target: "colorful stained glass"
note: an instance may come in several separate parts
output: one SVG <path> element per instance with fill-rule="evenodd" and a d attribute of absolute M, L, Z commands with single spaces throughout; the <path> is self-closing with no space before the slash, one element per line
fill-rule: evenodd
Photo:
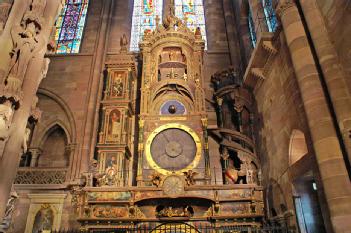
<path fill-rule="evenodd" d="M 278 23 L 274 8 L 274 7 L 272 4 L 272 0 L 262 0 L 262 4 L 265 17 L 265 18 L 269 32 L 273 32 L 276 30 Z"/>
<path fill-rule="evenodd" d="M 139 51 L 139 43 L 141 40 L 145 30 L 148 29 L 153 30 L 156 25 L 155 19 L 157 15 L 162 19 L 162 12 L 163 0 L 134 0 L 134 6 L 132 24 L 130 51 Z"/>
<path fill-rule="evenodd" d="M 256 45 L 256 41 L 257 41 L 255 28 L 252 15 L 251 11 L 249 9 L 248 17 L 248 21 L 249 33 L 251 34 L 249 34 L 252 46 L 253 47 L 257 46 Z"/>
<path fill-rule="evenodd" d="M 207 44 L 206 31 L 205 22 L 204 9 L 202 0 L 175 0 L 175 15 L 179 18 L 183 19 L 184 15 L 187 19 L 187 25 L 190 29 L 195 31 L 196 27 L 200 27 L 201 32 L 202 36 L 205 41 L 205 47 L 207 50 Z"/>
<path fill-rule="evenodd" d="M 77 53 L 79 52 L 86 18 L 89 0 L 66 0 L 65 6 L 63 8 L 56 22 L 56 28 L 55 39 L 57 47 L 56 54 L 62 54 Z"/>

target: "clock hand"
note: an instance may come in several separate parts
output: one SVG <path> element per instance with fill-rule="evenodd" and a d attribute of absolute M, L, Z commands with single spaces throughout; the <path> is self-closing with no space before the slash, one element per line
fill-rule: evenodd
<path fill-rule="evenodd" d="M 164 134 L 166 133 L 162 133 L 163 137 L 165 138 L 168 143 L 170 142 L 166 135 Z"/>

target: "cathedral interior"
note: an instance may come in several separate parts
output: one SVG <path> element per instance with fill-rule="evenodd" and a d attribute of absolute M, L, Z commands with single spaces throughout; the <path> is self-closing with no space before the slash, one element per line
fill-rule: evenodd
<path fill-rule="evenodd" d="M 64 232 L 173 233 L 252 233 L 270 232 L 301 233 L 351 233 L 351 42 L 351 0 L 0 0 L 0 232 L 16 233 Z"/>

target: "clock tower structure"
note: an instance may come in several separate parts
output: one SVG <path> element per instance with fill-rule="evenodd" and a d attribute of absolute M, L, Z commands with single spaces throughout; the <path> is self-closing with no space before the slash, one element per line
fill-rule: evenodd
<path fill-rule="evenodd" d="M 210 173 L 207 130 L 207 117 L 204 105 L 203 73 L 203 55 L 205 44 L 198 28 L 195 33 L 188 28 L 183 21 L 174 16 L 172 7 L 170 13 L 164 20 L 161 26 L 158 17 L 155 31 L 146 31 L 143 40 L 140 45 L 143 63 L 141 85 L 141 101 L 139 123 L 139 136 L 137 182 L 139 186 L 147 185 L 150 177 L 159 177 L 162 184 L 170 175 L 174 181 L 176 176 L 182 177 L 190 172 L 201 178 L 203 184 L 209 183 Z"/>
<path fill-rule="evenodd" d="M 198 232 L 205 229 L 224 229 L 229 226 L 259 227 L 263 216 L 263 196 L 257 172 L 258 162 L 255 154 L 253 142 L 241 133 L 246 131 L 247 118 L 243 109 L 240 117 L 243 126 L 233 130 L 223 128 L 222 123 L 215 129 L 208 130 L 204 88 L 203 59 L 205 44 L 199 28 L 193 31 L 187 27 L 187 19 L 181 20 L 174 15 L 173 7 L 162 22 L 157 16 L 155 30 L 145 30 L 140 46 L 142 65 L 138 76 L 131 58 L 134 54 L 123 53 L 110 57 L 105 64 L 107 69 L 105 95 L 102 103 L 101 131 L 97 148 L 97 161 L 93 161 L 84 186 L 73 190 L 72 201 L 77 211 L 77 219 L 81 224 L 83 230 L 95 232 L 129 232 L 142 229 L 146 232 Z M 225 88 L 216 90 L 214 95 L 219 104 L 232 98 L 239 110 L 248 105 L 249 96 L 242 86 L 235 84 Z M 209 134 L 212 141 L 217 140 L 219 146 L 209 151 Z M 215 169 L 216 165 L 210 163 L 210 154 L 213 162 L 223 167 Z M 219 115 L 219 122 L 224 118 Z M 232 77 L 224 74 L 226 79 Z"/>

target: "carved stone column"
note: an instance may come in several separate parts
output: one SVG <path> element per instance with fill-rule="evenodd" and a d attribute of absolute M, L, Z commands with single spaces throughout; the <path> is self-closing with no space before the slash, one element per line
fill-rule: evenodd
<path fill-rule="evenodd" d="M 25 136 L 27 120 L 31 113 L 32 104 L 40 82 L 43 76 L 42 74 L 45 67 L 44 55 L 46 51 L 48 40 L 57 15 L 61 7 L 61 0 L 19 0 L 14 3 L 14 7 L 10 14 L 9 19 L 17 19 L 12 21 L 11 28 L 7 26 L 0 38 L 0 47 L 4 45 L 11 45 L 13 53 L 7 57 L 3 57 L 0 68 L 4 67 L 2 62 L 6 59 L 10 65 L 6 68 L 5 78 L 7 82 L 1 83 L 4 87 L 8 94 L 4 97 L 8 99 L 17 107 L 14 113 L 10 128 L 10 136 L 5 145 L 2 159 L 0 162 L 0 170 L 4 172 L 0 177 L 0 219 L 2 219 L 10 192 L 12 184 L 16 175 L 19 162 L 21 149 Z M 21 93 L 21 95 L 16 97 L 16 93 Z M 7 28 L 11 33 L 6 33 Z M 23 40 L 27 40 L 25 44 Z"/>
<path fill-rule="evenodd" d="M 31 154 L 31 158 L 30 167 L 36 167 L 38 163 L 38 160 L 42 152 L 42 150 L 38 148 L 30 148 L 29 151 Z"/>
<path fill-rule="evenodd" d="M 338 56 L 335 50 L 333 43 L 330 41 L 325 23 L 317 4 L 317 0 L 301 0 L 300 3 L 305 16 L 306 20 L 316 51 L 320 63 L 335 112 L 347 151 L 350 162 L 351 160 L 351 140 L 349 136 L 349 133 L 351 129 L 351 96 L 347 86 L 346 80 L 347 78 L 343 68 L 338 60 Z"/>
<path fill-rule="evenodd" d="M 332 225 L 335 233 L 347 232 L 351 227 L 351 207 L 351 187 L 350 180 L 345 165 L 341 149 L 327 104 L 313 57 L 299 13 L 294 1 L 290 0 L 279 1 L 277 12 L 281 19 L 282 24 L 287 43 L 290 51 L 291 57 L 303 102 L 317 160 L 330 213 Z"/>
<path fill-rule="evenodd" d="M 235 26 L 235 17 L 234 12 L 233 5 L 231 0 L 223 0 L 223 7 L 224 17 L 226 24 L 226 32 L 228 43 L 231 61 L 231 65 L 235 67 L 235 69 L 239 69 L 241 70 L 240 64 L 242 63 L 241 60 L 240 55 L 239 46 L 237 38 L 238 38 L 238 33 Z"/>

